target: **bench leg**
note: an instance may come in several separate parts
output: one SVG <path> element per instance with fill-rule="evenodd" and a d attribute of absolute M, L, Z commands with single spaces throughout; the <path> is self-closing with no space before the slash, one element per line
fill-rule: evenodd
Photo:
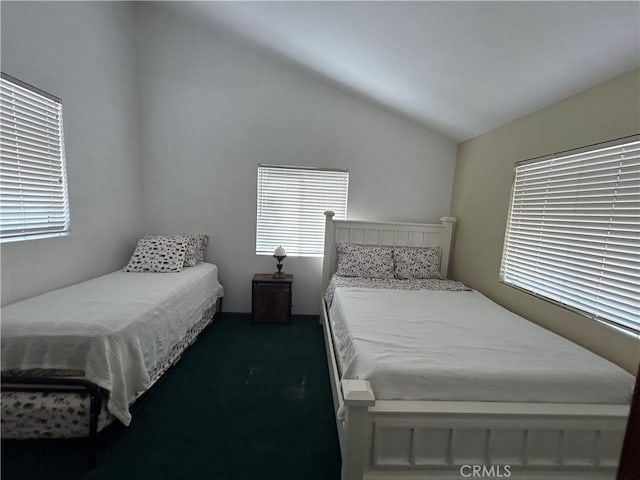
<path fill-rule="evenodd" d="M 97 440 L 98 418 L 101 407 L 101 397 L 99 393 L 90 392 L 89 432 L 88 441 L 88 455 L 89 469 L 91 470 L 95 469 L 97 462 Z"/>

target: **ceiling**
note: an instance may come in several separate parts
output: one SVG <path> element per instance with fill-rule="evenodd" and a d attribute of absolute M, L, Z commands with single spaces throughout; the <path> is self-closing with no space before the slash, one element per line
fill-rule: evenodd
<path fill-rule="evenodd" d="M 170 6 L 174 10 L 209 21 L 218 28 L 226 28 L 385 108 L 393 110 L 457 141 L 462 141 L 518 118 L 640 66 L 640 2 L 398 2 L 175 2 Z"/>

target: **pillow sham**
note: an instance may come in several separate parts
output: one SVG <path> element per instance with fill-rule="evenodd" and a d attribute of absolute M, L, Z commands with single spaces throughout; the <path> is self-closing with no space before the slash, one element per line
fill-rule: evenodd
<path fill-rule="evenodd" d="M 204 261 L 205 250 L 209 240 L 209 236 L 205 234 L 196 233 L 194 234 L 184 235 L 189 239 L 185 256 L 184 265 L 186 267 L 196 266 Z"/>
<path fill-rule="evenodd" d="M 338 257 L 338 265 L 336 274 L 347 277 L 377 278 L 384 279 L 394 278 L 394 267 L 392 249 L 386 247 L 368 246 L 340 243 L 336 245 Z"/>
<path fill-rule="evenodd" d="M 394 271 L 395 277 L 399 279 L 425 279 L 440 278 L 440 247 L 426 247 L 422 248 L 410 247 L 393 247 Z"/>
<path fill-rule="evenodd" d="M 182 236 L 147 236 L 139 240 L 135 250 L 129 262 L 122 270 L 126 272 L 155 272 L 159 273 L 176 272 L 180 272 L 183 267 L 187 247 L 188 239 Z"/>
<path fill-rule="evenodd" d="M 204 260 L 205 251 L 209 241 L 209 236 L 205 234 L 195 233 L 196 234 L 174 235 L 147 235 L 142 238 L 150 239 L 167 238 L 169 239 L 179 237 L 186 239 L 187 243 L 183 267 L 190 267 L 195 266 L 203 262 Z"/>

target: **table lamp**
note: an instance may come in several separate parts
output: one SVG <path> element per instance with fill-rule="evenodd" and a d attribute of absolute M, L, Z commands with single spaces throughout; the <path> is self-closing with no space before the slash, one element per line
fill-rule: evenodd
<path fill-rule="evenodd" d="M 281 245 L 275 249 L 273 256 L 275 258 L 278 260 L 277 267 L 277 272 L 273 274 L 274 279 L 275 278 L 280 278 L 286 275 L 281 272 L 282 268 L 282 261 L 286 256 L 286 251 Z"/>

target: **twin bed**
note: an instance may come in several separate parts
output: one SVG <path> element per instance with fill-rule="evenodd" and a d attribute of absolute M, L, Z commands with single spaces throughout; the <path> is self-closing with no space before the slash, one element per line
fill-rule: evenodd
<path fill-rule="evenodd" d="M 131 421 L 130 406 L 161 377 L 212 320 L 221 303 L 223 289 L 218 280 L 218 269 L 214 264 L 201 263 L 174 273 L 139 273 L 118 271 L 84 282 L 2 307 L 2 438 L 47 438 L 94 437 L 97 432 L 116 419 L 127 426 Z"/>
<path fill-rule="evenodd" d="M 346 244 L 392 247 L 438 248 L 441 254 L 438 276 L 446 279 L 455 219 L 446 217 L 436 225 L 381 223 L 334 220 L 331 212 L 327 212 L 322 286 L 328 287 L 322 302 L 322 320 L 341 450 L 343 480 L 385 478 L 420 479 L 459 479 L 483 466 L 488 473 L 522 479 L 612 479 L 615 475 L 634 383 L 633 376 L 602 358 L 506 310 L 457 282 L 433 279 L 395 279 L 336 277 L 337 251 Z"/>

